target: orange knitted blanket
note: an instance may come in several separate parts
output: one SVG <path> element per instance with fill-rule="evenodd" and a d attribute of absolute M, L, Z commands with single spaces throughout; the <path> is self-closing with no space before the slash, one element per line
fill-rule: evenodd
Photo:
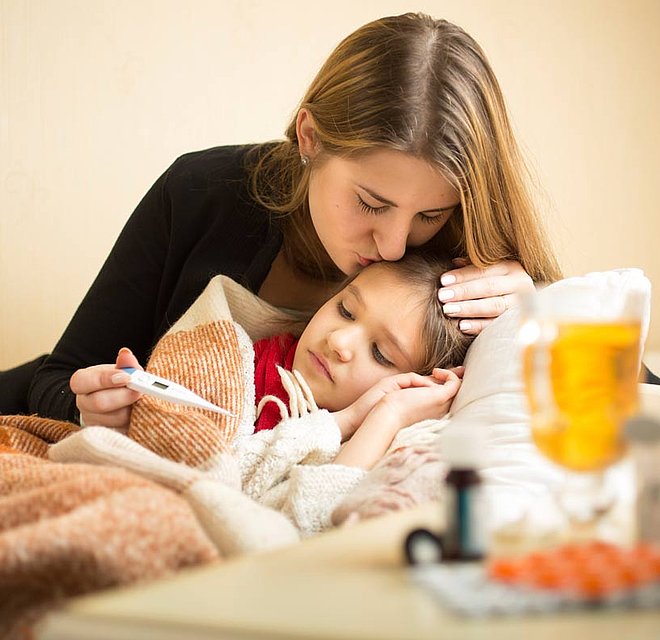
<path fill-rule="evenodd" d="M 25 637 L 26 629 L 44 613 L 67 597 L 101 589 L 159 577 L 185 567 L 211 562 L 219 557 L 215 546 L 211 543 L 187 502 L 169 490 L 122 469 L 79 464 L 59 464 L 10 448 L 5 443 L 0 453 L 0 638 Z M 18 445 L 21 440 L 30 448 L 40 448 L 37 433 L 24 438 L 3 420 L 2 439 Z"/>
<path fill-rule="evenodd" d="M 232 418 L 202 410 L 190 409 L 144 396 L 134 406 L 127 436 L 101 427 L 82 428 L 74 424 L 30 416 L 0 416 L 0 638 L 25 637 L 26 629 L 47 611 L 67 597 L 162 576 L 183 568 L 215 561 L 223 555 L 296 540 L 297 536 L 277 519 L 264 528 L 274 533 L 265 544 L 241 535 L 241 512 L 270 516 L 265 508 L 252 505 L 240 493 L 240 479 L 229 448 L 234 434 L 253 428 L 254 416 L 253 386 L 245 382 L 252 373 L 252 343 L 232 319 L 220 284 L 212 282 L 209 288 L 156 346 L 146 369 L 176 381 L 237 414 Z M 91 463 L 60 462 L 74 449 L 74 457 Z M 77 458 L 78 449 L 85 449 L 83 456 Z"/>

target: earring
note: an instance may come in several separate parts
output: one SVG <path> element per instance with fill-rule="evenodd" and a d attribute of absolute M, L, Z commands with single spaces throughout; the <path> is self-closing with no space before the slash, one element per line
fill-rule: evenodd
<path fill-rule="evenodd" d="M 306 155 L 302 154 L 301 153 L 300 159 L 303 166 L 303 167 L 307 167 L 309 165 L 310 161 L 308 157 Z"/>

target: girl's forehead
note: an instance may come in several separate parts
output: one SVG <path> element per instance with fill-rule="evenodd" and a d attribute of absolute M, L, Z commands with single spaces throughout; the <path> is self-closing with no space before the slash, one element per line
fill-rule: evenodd
<path fill-rule="evenodd" d="M 382 321 L 394 327 L 401 327 L 421 324 L 429 297 L 423 286 L 419 286 L 408 277 L 402 275 L 395 266 L 381 263 L 377 263 L 369 266 L 356 276 L 346 289 L 346 293 L 357 298 L 359 303 L 371 307 L 371 311 L 379 315 Z"/>
<path fill-rule="evenodd" d="M 384 291 L 399 292 L 408 291 L 414 294 L 416 298 L 419 294 L 419 290 L 410 279 L 397 270 L 397 267 L 387 263 L 376 263 L 371 265 L 362 271 L 354 278 L 353 283 L 357 283 L 360 288 L 364 288 L 369 291 L 383 290 Z"/>

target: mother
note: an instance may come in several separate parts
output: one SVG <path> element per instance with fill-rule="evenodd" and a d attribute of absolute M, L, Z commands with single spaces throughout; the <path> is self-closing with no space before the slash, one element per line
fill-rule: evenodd
<path fill-rule="evenodd" d="M 274 305 L 312 311 L 328 298 L 337 281 L 375 260 L 398 260 L 409 246 L 426 245 L 456 261 L 456 269 L 444 274 L 439 292 L 446 314 L 459 318 L 462 330 L 475 334 L 512 304 L 514 294 L 532 287 L 532 281 L 552 281 L 561 275 L 525 186 L 524 169 L 510 126 L 500 88 L 480 46 L 458 26 L 420 14 L 409 14 L 372 21 L 347 37 L 330 56 L 308 89 L 283 141 L 242 147 L 220 147 L 181 156 L 155 183 L 130 218 L 100 272 L 52 354 L 0 375 L 0 413 L 36 412 L 41 415 L 110 426 L 126 425 L 137 394 L 125 387 L 125 377 L 115 368 L 144 362 L 157 340 L 199 295 L 211 277 L 223 272 Z"/>

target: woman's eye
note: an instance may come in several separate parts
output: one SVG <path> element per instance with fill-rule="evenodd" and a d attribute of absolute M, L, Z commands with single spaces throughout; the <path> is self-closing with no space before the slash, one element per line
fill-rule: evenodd
<path fill-rule="evenodd" d="M 388 367 L 392 367 L 395 365 L 385 357 L 382 353 L 375 342 L 372 345 L 372 354 L 377 363 L 383 366 Z"/>
<path fill-rule="evenodd" d="M 429 224 L 437 224 L 441 222 L 447 218 L 447 213 L 440 213 L 439 215 L 433 216 L 428 216 L 423 214 L 419 214 L 423 222 Z"/>
<path fill-rule="evenodd" d="M 374 207 L 365 202 L 359 194 L 357 196 L 359 208 L 365 213 L 372 214 L 377 214 L 381 213 L 387 209 L 387 204 L 379 207 Z"/>
<path fill-rule="evenodd" d="M 337 308 L 340 316 L 348 320 L 353 320 L 354 318 L 353 316 L 344 305 L 341 301 L 337 303 Z"/>
<path fill-rule="evenodd" d="M 422 213 L 418 214 L 426 224 L 437 224 L 442 222 L 446 220 L 451 216 L 460 216 L 461 208 L 460 202 L 452 208 L 443 210 L 442 212 L 435 216 L 428 216 Z"/>

